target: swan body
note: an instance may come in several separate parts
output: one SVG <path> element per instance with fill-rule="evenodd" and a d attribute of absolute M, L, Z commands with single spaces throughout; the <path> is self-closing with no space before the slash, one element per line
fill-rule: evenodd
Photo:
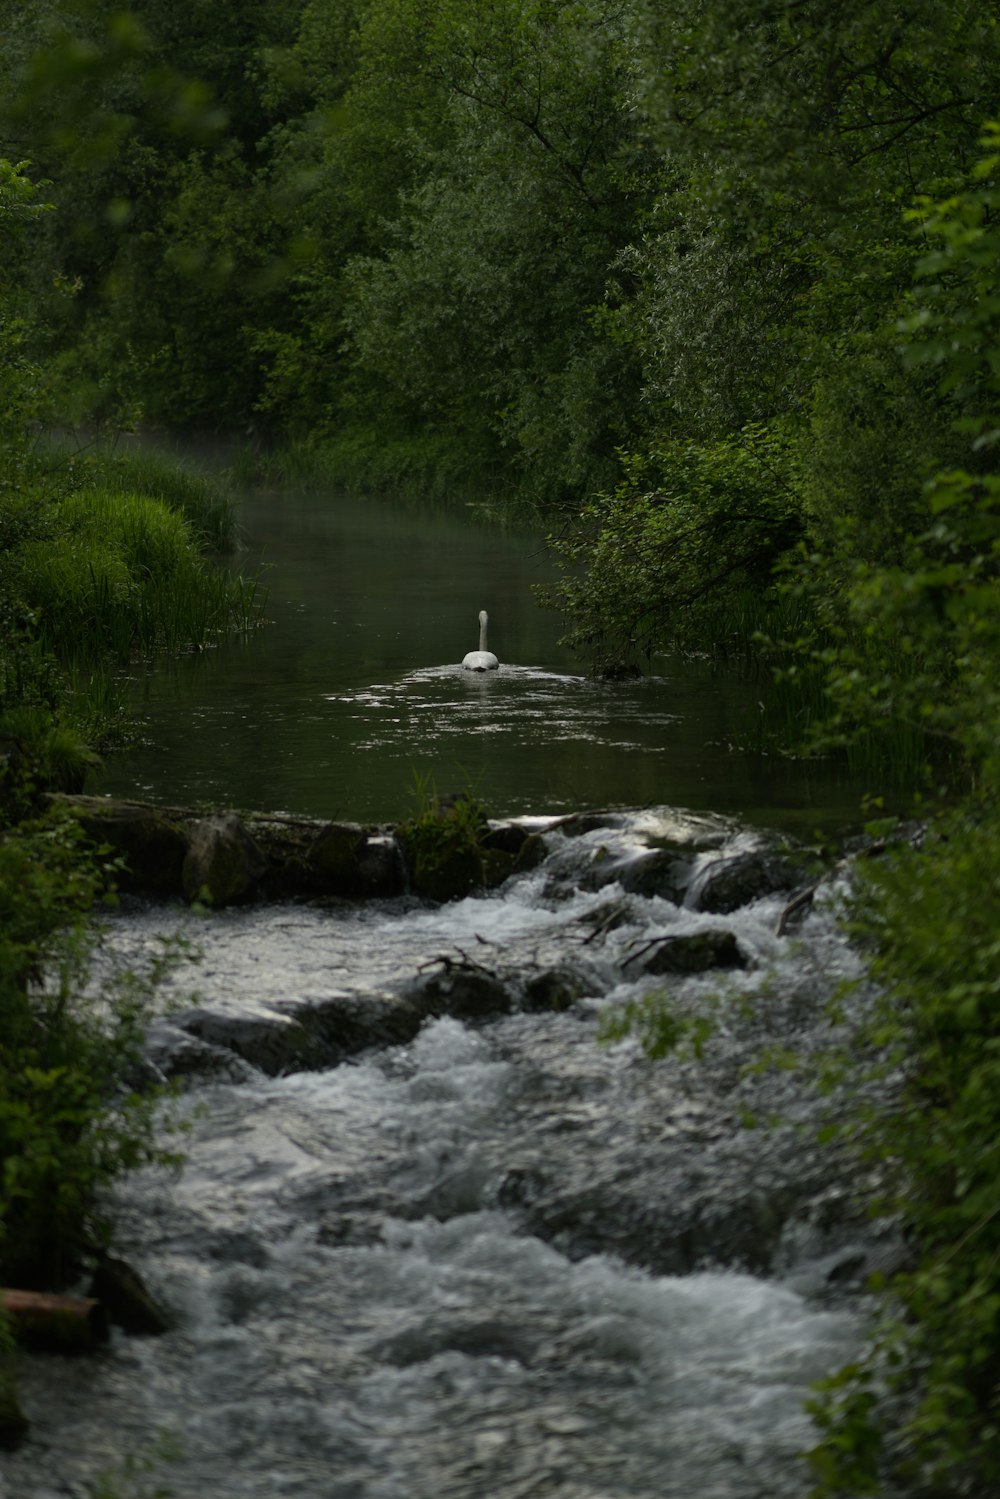
<path fill-rule="evenodd" d="M 481 610 L 479 614 L 480 634 L 479 649 L 466 654 L 462 662 L 463 669 L 480 672 L 497 669 L 499 665 L 497 657 L 487 649 L 487 630 L 488 616 L 486 610 Z"/>

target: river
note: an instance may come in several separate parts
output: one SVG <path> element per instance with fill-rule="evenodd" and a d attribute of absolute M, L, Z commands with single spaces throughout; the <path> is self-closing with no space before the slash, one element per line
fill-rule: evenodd
<path fill-rule="evenodd" d="M 167 933 L 197 947 L 166 983 L 149 1063 L 182 1081 L 183 1172 L 139 1172 L 116 1189 L 119 1246 L 167 1309 L 173 1326 L 159 1339 L 120 1334 L 92 1361 L 22 1358 L 21 1395 L 33 1423 L 30 1441 L 0 1462 L 3 1499 L 645 1499 L 802 1499 L 810 1484 L 802 1454 L 814 1437 L 803 1407 L 811 1383 L 857 1353 L 866 1327 L 858 1280 L 888 1231 L 859 1217 L 850 1168 L 816 1133 L 829 1104 L 816 1091 L 816 1059 L 838 1035 L 823 1005 L 858 965 L 835 923 L 837 878 L 826 879 L 791 931 L 777 932 L 792 887 L 779 879 L 722 899 L 717 875 L 786 858 L 785 835 L 846 820 L 850 789 L 733 748 L 753 692 L 676 662 L 648 681 L 604 687 L 586 682 L 529 596 L 546 565 L 532 539 L 442 512 L 257 495 L 244 508 L 248 555 L 270 563 L 272 625 L 253 640 L 136 680 L 151 742 L 109 774 L 109 791 L 383 820 L 412 810 L 413 781 L 478 792 L 497 815 L 529 817 L 545 843 L 542 862 L 497 890 L 439 907 L 414 899 L 254 906 L 207 914 L 130 902 L 110 921 L 99 963 L 141 968 Z M 412 1036 L 280 1066 L 271 1043 L 306 1016 L 332 1036 L 338 1014 L 383 1008 L 420 994 L 428 1016 Z M 681 1023 L 711 1022 L 687 1048 L 654 1062 L 632 1040 L 600 1042 L 601 1016 L 652 991 L 665 994 Z M 468 681 L 455 663 L 475 643 L 478 608 L 489 608 L 501 671 Z M 656 968 L 652 959 L 709 935 L 731 943 L 716 961 Z M 797 1051 L 801 1067 L 755 1068 L 766 1048 Z M 611 809 L 573 824 L 554 814 L 588 807 Z M 841 1030 L 865 1001 L 863 987 L 847 1004 Z"/>
<path fill-rule="evenodd" d="M 557 641 L 564 627 L 556 614 L 538 607 L 532 587 L 552 581 L 553 566 L 539 537 L 491 522 L 471 510 L 316 493 L 258 491 L 242 499 L 240 570 L 260 569 L 269 589 L 269 626 L 251 639 L 139 673 L 130 684 L 132 702 L 146 722 L 146 742 L 137 753 L 117 758 L 103 780 L 105 791 L 180 803 L 204 802 L 363 820 L 397 819 L 413 812 L 417 787 L 432 782 L 439 792 L 472 791 L 498 816 L 661 803 L 739 815 L 752 822 L 810 833 L 856 820 L 862 786 L 823 766 L 740 748 L 753 742 L 760 710 L 757 686 L 704 660 L 658 658 L 651 674 L 633 682 L 597 683 Z M 478 644 L 478 612 L 490 612 L 490 645 L 502 661 L 498 673 L 462 673 L 457 663 Z"/>

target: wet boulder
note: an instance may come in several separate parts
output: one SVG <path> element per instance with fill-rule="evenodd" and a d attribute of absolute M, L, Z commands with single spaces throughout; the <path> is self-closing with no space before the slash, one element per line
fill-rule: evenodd
<path fill-rule="evenodd" d="M 107 1255 L 100 1259 L 94 1271 L 89 1294 L 98 1299 L 105 1309 L 111 1323 L 132 1334 L 160 1335 L 168 1330 L 170 1321 L 133 1267 L 123 1260 Z"/>
<path fill-rule="evenodd" d="M 571 968 L 560 966 L 544 970 L 530 977 L 525 984 L 525 1005 L 528 1009 L 561 1012 L 569 1009 L 593 989 L 582 976 Z"/>
<path fill-rule="evenodd" d="M 141 1063 L 129 1076 L 129 1085 L 140 1090 L 170 1082 L 178 1086 L 195 1085 L 205 1080 L 216 1080 L 237 1083 L 249 1081 L 258 1069 L 224 1044 L 213 1044 L 168 1021 L 157 1021 L 148 1031 L 145 1038 Z"/>
<path fill-rule="evenodd" d="M 473 1019 L 511 1012 L 513 997 L 510 988 L 496 976 L 475 965 L 447 961 L 437 972 L 421 976 L 405 990 L 405 997 L 426 1018 L 448 1015 L 463 1019 Z"/>
<path fill-rule="evenodd" d="M 178 1016 L 178 1027 L 210 1047 L 233 1053 L 258 1071 L 270 1076 L 326 1065 L 327 1057 L 318 1038 L 294 1015 L 250 1013 L 243 1014 L 197 1009 Z"/>
<path fill-rule="evenodd" d="M 188 827 L 188 844 L 182 867 L 182 888 L 186 899 L 217 907 L 245 901 L 255 893 L 258 883 L 267 871 L 267 862 L 263 853 L 242 822 L 234 813 L 224 813 L 197 821 Z"/>
<path fill-rule="evenodd" d="M 482 835 L 479 842 L 484 884 L 489 888 L 495 888 L 511 876 L 537 867 L 545 858 L 545 844 L 540 835 L 516 823 L 494 824 Z"/>
<path fill-rule="evenodd" d="M 53 798 L 71 809 L 91 841 L 104 847 L 122 860 L 122 868 L 116 879 L 121 889 L 162 897 L 178 897 L 182 887 L 182 872 L 188 849 L 188 836 L 182 824 L 165 810 L 148 804 L 86 796 Z"/>
<path fill-rule="evenodd" d="M 636 961 L 646 974 L 659 975 L 671 974 L 682 975 L 696 974 L 718 969 L 743 969 L 749 965 L 732 930 L 712 929 L 669 935 L 651 941 L 628 961 Z"/>
<path fill-rule="evenodd" d="M 397 895 L 403 888 L 403 872 L 398 847 L 390 836 L 374 834 L 355 823 L 327 823 L 308 846 L 303 860 L 307 887 L 316 893 L 350 899 Z"/>
<path fill-rule="evenodd" d="M 595 882 L 600 885 L 616 882 L 627 892 L 645 897 L 659 897 L 678 905 L 683 903 L 694 865 L 693 850 L 673 847 L 661 847 L 636 854 L 625 860 L 608 861 L 594 868 L 593 873 L 601 877 Z"/>
<path fill-rule="evenodd" d="M 715 914 L 727 914 L 768 895 L 793 890 L 804 882 L 802 866 L 786 856 L 767 850 L 756 850 L 720 859 L 708 865 L 699 877 L 693 891 L 691 903 L 695 909 Z"/>

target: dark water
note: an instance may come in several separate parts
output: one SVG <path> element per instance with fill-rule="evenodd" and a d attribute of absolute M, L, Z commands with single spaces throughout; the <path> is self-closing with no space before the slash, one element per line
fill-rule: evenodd
<path fill-rule="evenodd" d="M 109 765 L 101 790 L 185 803 L 202 802 L 373 821 L 396 819 L 414 810 L 416 785 L 432 783 L 437 792 L 472 791 L 498 816 L 665 803 L 743 815 L 747 820 L 809 832 L 855 819 L 862 789 L 819 767 L 735 748 L 752 740 L 760 712 L 757 687 L 700 662 L 660 659 L 650 677 L 627 683 L 596 683 L 558 641 L 565 624 L 536 603 L 532 586 L 552 578 L 552 564 L 540 537 L 492 523 L 466 507 L 444 508 L 313 493 L 259 493 L 245 497 L 240 514 L 246 549 L 237 562 L 244 573 L 262 564 L 270 591 L 267 628 L 248 641 L 234 641 L 205 656 L 157 664 L 134 677 L 132 699 L 146 722 L 147 745 Z M 460 669 L 461 656 L 478 645 L 478 610 L 490 611 L 490 646 L 502 661 L 498 673 L 474 674 Z"/>

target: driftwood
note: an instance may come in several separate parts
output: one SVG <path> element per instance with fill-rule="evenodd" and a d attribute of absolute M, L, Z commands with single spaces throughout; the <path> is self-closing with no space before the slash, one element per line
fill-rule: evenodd
<path fill-rule="evenodd" d="M 87 1353 L 109 1337 L 109 1325 L 106 1310 L 100 1301 L 91 1298 L 3 1288 L 0 1292 L 0 1302 L 16 1341 L 27 1347 L 62 1353 Z"/>

